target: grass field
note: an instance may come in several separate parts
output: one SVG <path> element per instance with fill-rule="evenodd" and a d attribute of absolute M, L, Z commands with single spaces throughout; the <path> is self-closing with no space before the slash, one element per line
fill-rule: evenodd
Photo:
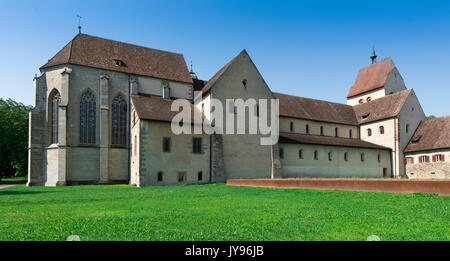
<path fill-rule="evenodd" d="M 103 186 L 82 186 L 47 188 L 43 187 L 27 187 L 21 185 L 0 190 L 0 240 L 64 240 L 71 235 L 77 235 L 83 240 L 284 240 L 366 240 L 369 235 L 377 235 L 383 240 L 450 240 L 450 197 L 444 197 L 428 194 L 399 194 L 375 192 L 358 192 L 236 187 L 219 184 L 137 188 L 125 185 Z"/>

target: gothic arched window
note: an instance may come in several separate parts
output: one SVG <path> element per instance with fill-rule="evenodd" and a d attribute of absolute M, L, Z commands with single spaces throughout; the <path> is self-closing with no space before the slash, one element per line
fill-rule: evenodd
<path fill-rule="evenodd" d="M 126 133 L 127 111 L 127 104 L 123 96 L 119 94 L 113 99 L 112 104 L 112 129 L 111 127 L 112 134 L 111 143 L 114 145 L 126 145 Z"/>
<path fill-rule="evenodd" d="M 95 144 L 96 142 L 96 101 L 94 93 L 89 89 L 83 92 L 80 102 L 80 143 L 87 144 Z"/>
<path fill-rule="evenodd" d="M 50 110 L 51 134 L 51 144 L 55 144 L 58 143 L 58 111 L 59 107 L 60 95 L 58 91 L 54 90 L 49 97 L 49 106 L 51 106 Z"/>

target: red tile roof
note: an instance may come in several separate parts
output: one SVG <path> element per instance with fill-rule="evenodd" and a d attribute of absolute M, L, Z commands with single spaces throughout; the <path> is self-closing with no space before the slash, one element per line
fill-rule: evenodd
<path fill-rule="evenodd" d="M 343 138 L 339 137 L 322 136 L 305 134 L 289 133 L 279 133 L 279 143 L 295 143 L 304 144 L 325 145 L 334 146 L 353 147 L 362 148 L 377 149 L 381 149 L 390 150 L 390 148 L 385 147 L 375 144 L 358 139 Z"/>
<path fill-rule="evenodd" d="M 430 150 L 439 149 L 443 149 L 445 148 L 450 149 L 450 116 L 443 117 L 427 120 L 422 121 L 405 150 L 405 152 L 412 152 Z"/>
<path fill-rule="evenodd" d="M 178 114 L 182 110 L 178 111 L 171 111 L 171 106 L 174 100 L 170 100 L 157 96 L 140 96 L 132 95 L 131 98 L 132 103 L 140 119 L 151 120 L 163 121 L 167 122 L 171 122 L 174 116 Z M 203 113 L 192 104 L 190 102 L 191 110 L 191 120 L 193 123 L 194 117 L 194 112 L 201 114 Z M 203 115 L 203 119 L 205 119 Z"/>
<path fill-rule="evenodd" d="M 379 98 L 366 103 L 360 104 L 353 106 L 356 116 L 357 121 L 358 119 L 359 124 L 362 124 L 384 119 L 386 119 L 397 116 L 400 112 L 404 104 L 409 96 L 413 91 L 412 89 L 407 89 L 402 91 Z"/>
<path fill-rule="evenodd" d="M 355 81 L 348 94 L 347 98 L 349 98 L 370 91 L 383 87 L 385 84 L 389 74 L 395 67 L 394 63 L 390 57 L 382 60 L 376 63 L 377 64 L 370 65 L 359 70 L 358 74 Z"/>
<path fill-rule="evenodd" d="M 40 68 L 42 69 L 66 63 L 86 66 L 103 69 L 159 78 L 192 84 L 192 80 L 185 61 L 183 55 L 181 54 L 158 50 L 121 42 L 97 37 L 84 34 L 79 34 L 73 39 L 66 46 L 44 65 Z M 114 60 L 120 60 L 124 62 L 125 66 L 117 66 Z"/>
<path fill-rule="evenodd" d="M 358 123 L 352 106 L 337 103 L 294 96 L 274 92 L 275 99 L 279 99 L 279 116 L 301 119 L 319 121 L 351 125 L 356 126 Z"/>

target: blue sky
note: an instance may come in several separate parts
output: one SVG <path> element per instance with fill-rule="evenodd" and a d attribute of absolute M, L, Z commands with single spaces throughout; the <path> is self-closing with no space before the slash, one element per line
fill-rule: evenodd
<path fill-rule="evenodd" d="M 380 59 L 391 56 L 403 77 L 408 88 L 414 88 L 427 115 L 432 114 L 439 116 L 450 115 L 450 1 L 344 1 L 196 1 L 69 1 L 14 1 L 2 2 L 0 7 L 1 27 L 0 56 L 3 60 L 0 64 L 0 97 L 13 99 L 28 104 L 33 104 L 33 77 L 41 66 L 77 34 L 77 14 L 82 15 L 83 33 L 160 49 L 183 53 L 187 63 L 193 61 L 194 69 L 200 78 L 207 80 L 229 60 L 243 49 L 247 50 L 268 84 L 273 91 L 343 103 L 359 69 L 370 63 L 369 57 L 373 44 Z"/>

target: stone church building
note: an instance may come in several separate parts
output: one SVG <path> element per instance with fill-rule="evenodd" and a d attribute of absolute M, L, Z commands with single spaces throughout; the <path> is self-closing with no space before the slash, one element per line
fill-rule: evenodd
<path fill-rule="evenodd" d="M 223 182 L 229 179 L 261 178 L 340 177 L 394 178 L 411 176 L 406 171 L 412 155 L 430 154 L 435 159 L 432 168 L 442 169 L 443 177 L 448 177 L 448 167 L 438 167 L 450 158 L 449 119 L 427 120 L 413 89 L 407 89 L 399 72 L 389 57 L 359 70 L 356 79 L 347 96 L 347 105 L 272 92 L 245 50 L 232 59 L 209 80 L 199 80 L 193 70 L 189 71 L 183 55 L 101 38 L 80 33 L 44 65 L 40 69 L 41 75 L 35 78 L 35 105 L 30 113 L 28 185 L 58 186 L 80 184 L 104 184 L 123 183 L 137 186 L 187 184 Z M 171 110 L 172 102 L 181 98 L 191 101 L 190 108 L 192 114 L 199 113 L 206 119 L 211 119 L 212 99 L 218 99 L 225 104 L 227 99 L 279 99 L 279 142 L 271 146 L 260 145 L 261 134 L 187 134 L 175 135 L 171 130 L 171 120 L 178 113 Z M 446 139 L 448 143 L 427 141 L 432 132 L 426 130 L 437 124 L 443 127 L 438 139 Z M 414 149 L 415 138 L 428 143 Z M 228 107 L 221 112 L 225 116 L 236 112 Z M 194 92 L 201 92 L 201 99 L 194 99 Z M 415 170 L 413 175 L 427 177 Z M 436 149 L 441 156 L 435 156 Z"/>

